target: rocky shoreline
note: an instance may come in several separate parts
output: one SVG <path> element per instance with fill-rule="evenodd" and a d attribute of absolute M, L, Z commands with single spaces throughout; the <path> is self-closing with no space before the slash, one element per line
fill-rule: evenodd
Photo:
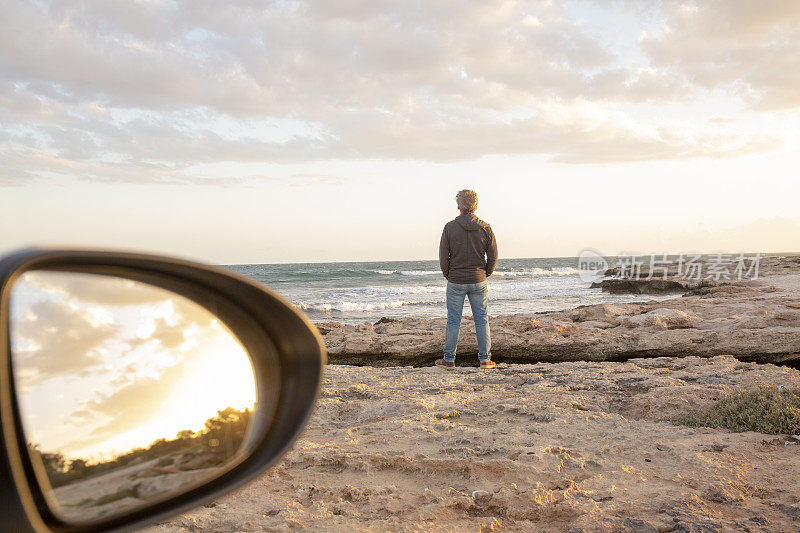
<path fill-rule="evenodd" d="M 668 356 L 673 357 L 731 355 L 743 361 L 763 363 L 800 364 L 800 261 L 791 258 L 765 265 L 767 276 L 755 281 L 707 282 L 696 285 L 680 285 L 683 295 L 672 299 L 655 301 L 642 298 L 642 302 L 592 305 L 564 311 L 491 317 L 493 358 L 498 362 L 523 363 L 576 361 L 623 361 L 634 358 Z M 445 319 L 410 318 L 401 320 L 383 319 L 373 324 L 344 325 L 330 322 L 318 324 L 328 350 L 329 363 L 376 366 L 427 366 L 441 355 L 445 325 Z M 474 325 L 470 317 L 464 317 L 459 340 L 459 365 L 477 365 Z M 655 283 L 663 280 L 622 280 L 621 283 Z M 680 283 L 672 278 L 669 283 Z"/>

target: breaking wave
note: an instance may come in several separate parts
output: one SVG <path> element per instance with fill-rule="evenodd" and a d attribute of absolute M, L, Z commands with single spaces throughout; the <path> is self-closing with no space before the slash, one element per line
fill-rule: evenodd
<path fill-rule="evenodd" d="M 407 306 L 422 305 L 430 305 L 437 302 L 426 300 L 422 301 L 414 300 L 394 300 L 369 303 L 363 302 L 344 301 L 332 303 L 317 303 L 311 304 L 303 302 L 297 302 L 296 305 L 299 309 L 307 312 L 312 311 L 326 313 L 330 313 L 334 311 L 345 313 L 350 313 L 381 310 L 388 309 L 396 309 Z"/>

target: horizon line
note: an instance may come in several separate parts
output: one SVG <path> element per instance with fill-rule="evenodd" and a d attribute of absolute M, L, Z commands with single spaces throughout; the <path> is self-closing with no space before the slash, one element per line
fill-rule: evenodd
<path fill-rule="evenodd" d="M 341 264 L 407 262 L 438 261 L 438 258 L 430 258 L 428 259 L 382 259 L 360 260 L 336 261 L 295 261 L 273 262 L 252 262 L 230 263 L 212 263 L 216 267 L 236 266 L 269 265 L 298 265 L 321 264 Z M 717 252 L 719 251 L 709 252 L 686 251 L 674 253 L 668 252 L 667 256 L 676 256 L 682 254 L 699 254 L 703 256 L 714 255 L 718 253 L 729 254 L 734 254 L 743 253 L 748 256 L 760 253 L 762 257 L 785 256 L 800 256 L 800 251 L 784 252 Z M 572 256 L 541 256 L 519 257 L 502 257 L 498 259 L 498 263 L 503 260 L 557 259 L 578 259 L 578 255 Z M 622 254 L 600 254 L 604 257 L 615 257 Z M 651 255 L 652 254 L 637 254 L 637 256 L 644 257 Z"/>

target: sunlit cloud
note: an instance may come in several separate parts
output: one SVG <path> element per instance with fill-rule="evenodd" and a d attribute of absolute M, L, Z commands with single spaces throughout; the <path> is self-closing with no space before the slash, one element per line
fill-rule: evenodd
<path fill-rule="evenodd" d="M 27 314 L 14 322 L 12 333 L 12 340 L 18 348 L 14 350 L 14 365 L 25 369 L 21 385 L 24 389 L 44 380 L 60 376 L 83 375 L 102 366 L 103 362 L 100 348 L 119 333 L 120 328 L 113 324 L 95 324 L 87 313 L 70 305 L 51 300 L 43 300 L 33 303 L 30 307 Z"/>
<path fill-rule="evenodd" d="M 45 271 L 28 271 L 23 278 L 23 283 L 26 287 L 33 288 L 44 293 L 58 294 L 64 298 L 90 304 L 97 304 L 103 306 L 127 306 L 163 302 L 170 299 L 171 293 L 157 287 L 149 286 L 126 279 L 109 276 L 87 275 L 60 275 Z"/>
<path fill-rule="evenodd" d="M 753 2 L 746 0 L 715 0 L 688 4 L 684 2 L 665 2 L 665 18 L 663 26 L 659 31 L 642 36 L 639 43 L 655 66 L 671 69 L 681 74 L 694 85 L 711 89 L 720 88 L 738 95 L 754 109 L 795 109 L 800 107 L 800 73 L 796 59 L 800 54 L 800 3 L 780 0 Z"/>
<path fill-rule="evenodd" d="M 91 429 L 91 436 L 100 440 L 130 431 L 144 425 L 164 407 L 176 383 L 184 376 L 186 368 L 180 364 L 165 369 L 158 377 L 145 377 L 115 390 L 110 394 L 101 396 L 86 403 L 83 407 L 72 414 L 73 422 L 79 422 L 88 415 L 95 419 L 104 418 L 108 421 Z M 64 447 L 71 447 L 68 442 Z"/>
<path fill-rule="evenodd" d="M 706 157 L 733 157 L 769 151 L 782 144 L 781 134 L 763 128 L 742 130 L 732 123 L 716 121 L 702 103 L 717 100 L 717 92 L 738 97 L 726 114 L 752 110 L 797 108 L 798 71 L 791 62 L 799 53 L 798 6 L 784 2 L 704 2 L 697 5 L 666 1 L 653 8 L 654 28 L 627 43 L 637 58 L 622 57 L 607 42 L 611 35 L 592 31 L 564 6 L 550 2 L 386 2 L 367 6 L 360 2 L 328 3 L 315 1 L 192 3 L 4 2 L 0 29 L 0 169 L 0 185 L 70 176 L 102 182 L 240 184 L 243 176 L 208 172 L 207 166 L 223 162 L 282 164 L 315 161 L 370 159 L 446 161 L 470 160 L 488 155 L 541 155 L 565 163 L 614 163 Z M 696 119 L 690 127 L 656 111 L 663 102 L 685 102 L 684 117 Z M 575 110 L 572 120 L 557 120 L 547 109 L 556 106 Z M 610 9 L 609 5 L 579 1 L 577 8 Z M 321 178 L 306 185 L 329 184 Z M 656 106 L 649 113 L 635 107 Z M 602 113 L 583 113 L 593 107 Z"/>

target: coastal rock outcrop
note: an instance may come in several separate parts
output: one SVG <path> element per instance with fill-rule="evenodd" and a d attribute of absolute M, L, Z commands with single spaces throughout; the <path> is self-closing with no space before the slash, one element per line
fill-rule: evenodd
<path fill-rule="evenodd" d="M 663 300 L 584 306 L 568 311 L 502 316 L 491 318 L 493 356 L 496 361 L 522 363 L 574 361 L 621 361 L 636 357 L 691 356 L 708 357 L 728 353 L 742 360 L 764 363 L 800 363 L 800 294 L 775 288 L 766 283 L 756 281 L 711 287 L 702 295 Z M 408 365 L 415 366 L 429 365 L 441 355 L 445 325 L 445 319 L 410 318 L 330 328 L 323 337 L 332 363 L 380 366 Z M 470 317 L 464 317 L 460 334 L 458 365 L 477 364 L 474 326 Z"/>
<path fill-rule="evenodd" d="M 591 288 L 599 288 L 611 294 L 661 294 L 684 293 L 688 296 L 707 294 L 711 289 L 720 286 L 727 286 L 759 276 L 779 276 L 797 270 L 800 265 L 800 256 L 768 256 L 762 257 L 748 256 L 742 259 L 729 254 L 719 257 L 712 255 L 706 256 L 699 260 L 692 259 L 692 268 L 688 267 L 688 262 L 680 263 L 677 259 L 665 266 L 651 266 L 647 261 L 645 256 L 639 258 L 642 263 L 632 270 L 630 264 L 624 269 L 618 265 L 604 271 L 605 279 L 591 283 Z"/>
<path fill-rule="evenodd" d="M 682 293 L 690 290 L 694 290 L 711 285 L 708 282 L 700 281 L 693 281 L 681 279 L 642 279 L 620 278 L 611 278 L 592 283 L 590 288 L 599 288 L 606 292 L 613 294 L 655 294 Z"/>

